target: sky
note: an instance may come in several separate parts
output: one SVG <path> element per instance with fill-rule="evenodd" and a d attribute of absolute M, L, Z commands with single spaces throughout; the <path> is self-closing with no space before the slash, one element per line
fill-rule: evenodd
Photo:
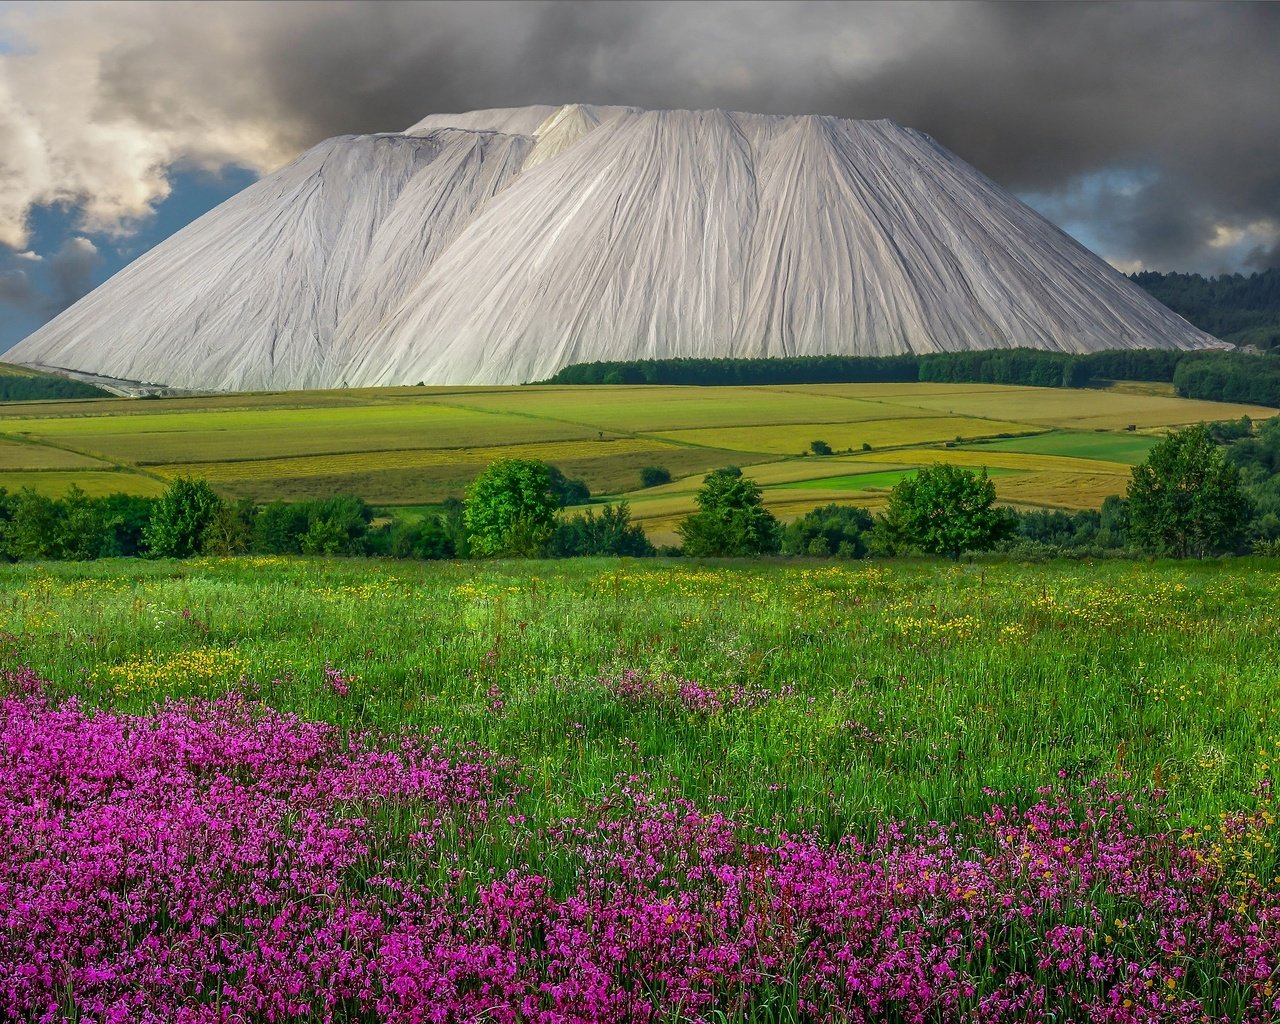
<path fill-rule="evenodd" d="M 402 130 L 432 112 L 571 102 L 892 119 L 930 134 L 1126 272 L 1142 269 L 1246 273 L 1280 264 L 1280 4 L 1191 2 L 1037 3 L 736 3 L 423 2 L 0 2 L 0 352 L 139 255 L 247 184 L 333 135 Z"/>

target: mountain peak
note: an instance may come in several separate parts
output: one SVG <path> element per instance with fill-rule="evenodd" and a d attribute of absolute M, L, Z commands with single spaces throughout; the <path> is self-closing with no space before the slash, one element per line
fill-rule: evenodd
<path fill-rule="evenodd" d="M 161 243 L 10 351 L 12 362 L 192 389 L 264 389 L 416 383 L 513 383 L 547 377 L 571 362 L 693 356 L 873 355 L 1023 346 L 1066 351 L 1215 344 L 1018 200 L 924 134 L 888 121 L 569 104 L 430 115 L 400 134 L 343 137 L 322 143 Z"/>

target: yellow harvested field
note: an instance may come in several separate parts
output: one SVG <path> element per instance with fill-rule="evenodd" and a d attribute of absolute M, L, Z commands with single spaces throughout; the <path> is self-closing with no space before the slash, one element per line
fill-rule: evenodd
<path fill-rule="evenodd" d="M 1170 397 L 1176 397 L 1176 392 L 1174 384 L 1170 382 L 1116 381 L 1107 385 L 1106 389 L 1109 393 L 1118 394 L 1155 395 Z"/>
<path fill-rule="evenodd" d="M 908 408 L 890 408 L 879 402 L 801 393 L 763 387 L 576 386 L 556 388 L 520 388 L 501 393 L 449 397 L 441 403 L 461 408 L 540 418 L 548 417 L 612 431 L 665 434 L 671 430 L 816 422 L 841 423 L 919 414 Z"/>
<path fill-rule="evenodd" d="M 1046 471 L 993 477 L 998 499 L 1009 504 L 1056 508 L 1076 509 L 1097 508 L 1110 495 L 1123 494 L 1129 477 L 1097 473 L 1053 472 Z"/>
<path fill-rule="evenodd" d="M 493 447 L 432 449 L 356 453 L 288 458 L 178 464 L 166 465 L 162 471 L 165 476 L 191 475 L 204 477 L 211 482 L 330 475 L 404 468 L 418 468 L 458 465 L 485 465 L 502 458 L 534 459 L 553 463 L 590 458 L 607 458 L 639 453 L 658 455 L 671 451 L 675 446 L 660 441 L 628 438 L 587 441 L 570 441 Z"/>
<path fill-rule="evenodd" d="M 957 438 L 969 439 L 996 436 L 1003 433 L 1015 435 L 1035 432 L 1043 428 L 1026 423 L 964 417 L 922 415 L 911 418 L 884 419 L 845 424 L 807 422 L 799 424 L 762 427 L 733 427 L 711 430 L 687 430 L 662 432 L 658 436 L 681 443 L 713 446 L 737 451 L 795 455 L 807 450 L 812 440 L 823 440 L 835 450 L 860 450 L 863 444 L 870 444 L 875 448 L 908 446 Z"/>

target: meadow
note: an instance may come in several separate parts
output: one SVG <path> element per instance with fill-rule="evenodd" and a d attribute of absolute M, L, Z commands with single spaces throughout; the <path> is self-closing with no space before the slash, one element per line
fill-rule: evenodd
<path fill-rule="evenodd" d="M 605 561 L 445 564 L 249 559 L 0 566 L 0 666 L 6 673 L 0 760 L 0 1017 L 92 1020 L 695 1021 L 1271 1021 L 1280 1010 L 1274 990 L 1280 955 L 1273 791 L 1279 747 L 1280 567 L 1273 561 L 1025 566 L 1004 563 L 722 564 Z"/>
<path fill-rule="evenodd" d="M 116 490 L 153 495 L 178 474 L 202 476 L 229 498 L 303 500 L 350 492 L 380 506 L 418 507 L 457 497 L 488 463 L 504 455 L 541 459 L 586 482 L 595 496 L 630 501 L 634 516 L 657 543 L 673 543 L 676 523 L 694 509 L 694 494 L 707 470 L 737 464 L 764 486 L 766 504 L 785 519 L 834 499 L 877 507 L 900 472 L 942 460 L 997 469 L 1000 499 L 1024 507 L 1095 508 L 1107 495 L 1123 491 L 1130 467 L 1166 429 L 1195 422 L 1276 415 L 1273 409 L 1186 400 L 1161 393 L 924 383 L 730 387 L 530 386 L 515 388 L 404 388 L 173 398 L 0 403 L 0 486 L 59 495 L 72 480 L 94 495 Z M 662 488 L 639 489 L 640 469 L 655 465 L 666 467 L 676 480 Z M 824 440 L 837 454 L 818 458 L 804 455 L 813 440 Z"/>

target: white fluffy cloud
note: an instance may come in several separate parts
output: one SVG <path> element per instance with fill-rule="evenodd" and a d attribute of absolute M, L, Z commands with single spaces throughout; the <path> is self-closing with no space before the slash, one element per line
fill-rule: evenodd
<path fill-rule="evenodd" d="M 127 4 L 77 4 L 63 6 L 10 8 L 0 15 L 0 29 L 14 48 L 0 58 L 0 242 L 19 250 L 28 242 L 27 215 L 33 206 L 64 203 L 78 207 L 83 230 L 110 233 L 124 231 L 169 192 L 169 168 L 183 164 L 212 169 L 236 163 L 261 171 L 277 165 L 296 151 L 300 141 L 281 128 L 279 112 L 266 104 L 231 107 L 253 85 L 243 77 L 252 72 L 236 56 L 238 31 L 231 10 L 210 4 L 195 18 L 179 7 Z M 131 54 L 146 55 L 153 91 L 150 105 L 122 101 L 112 93 Z M 228 81 L 219 80 L 215 70 L 217 49 L 226 49 Z M 202 59 L 186 60 L 195 51 Z"/>

